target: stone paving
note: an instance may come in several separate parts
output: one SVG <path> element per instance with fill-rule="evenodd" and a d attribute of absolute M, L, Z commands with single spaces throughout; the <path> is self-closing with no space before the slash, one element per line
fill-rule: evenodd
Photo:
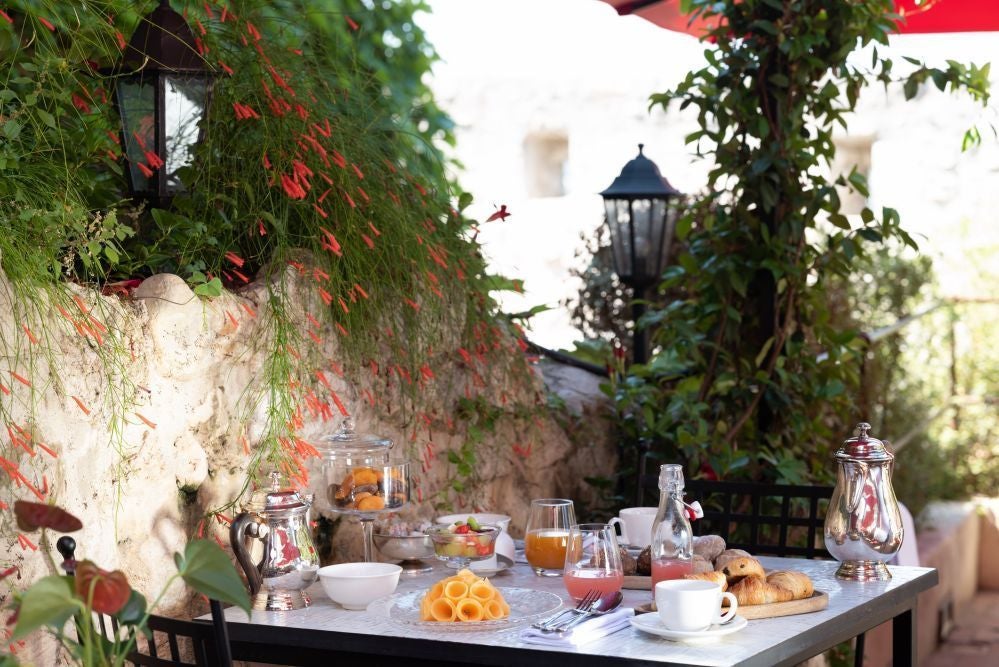
<path fill-rule="evenodd" d="M 973 600 L 955 620 L 955 626 L 943 644 L 928 658 L 922 662 L 921 667 L 999 667 L 999 591 L 979 591 Z"/>

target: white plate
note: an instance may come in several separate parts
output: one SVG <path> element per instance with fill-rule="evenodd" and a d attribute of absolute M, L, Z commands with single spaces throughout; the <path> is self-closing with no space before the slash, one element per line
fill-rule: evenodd
<path fill-rule="evenodd" d="M 504 572 L 512 566 L 512 563 L 504 559 L 498 559 L 496 568 L 474 567 L 468 567 L 476 576 L 485 577 L 491 577 Z M 445 566 L 450 570 L 456 571 L 460 569 L 449 564 Z"/>
<path fill-rule="evenodd" d="M 674 641 L 693 643 L 712 641 L 720 637 L 737 632 L 745 628 L 748 623 L 747 619 L 737 614 L 730 622 L 720 625 L 712 625 L 706 630 L 694 632 L 669 630 L 663 625 L 658 613 L 648 613 L 635 616 L 630 619 L 632 625 L 642 631 Z"/>
<path fill-rule="evenodd" d="M 381 606 L 390 620 L 403 624 L 429 630 L 444 632 L 452 632 L 498 630 L 509 628 L 523 624 L 553 613 L 562 607 L 562 600 L 557 594 L 522 588 L 497 588 L 510 607 L 510 615 L 506 619 L 471 622 L 438 622 L 421 620 L 420 613 L 421 602 L 426 591 L 422 590 L 396 594 L 375 602 L 368 608 L 369 612 L 375 612 L 375 605 Z"/>

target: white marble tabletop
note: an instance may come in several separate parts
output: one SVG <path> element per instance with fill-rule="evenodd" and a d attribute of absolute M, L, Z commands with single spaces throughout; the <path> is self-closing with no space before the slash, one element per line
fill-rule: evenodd
<path fill-rule="evenodd" d="M 760 557 L 765 569 L 795 569 L 809 573 L 816 589 L 830 594 L 826 610 L 800 615 L 750 621 L 745 629 L 707 644 L 683 644 L 653 636 L 631 627 L 573 650 L 525 644 L 518 636 L 523 626 L 484 632 L 447 633 L 399 624 L 373 606 L 370 611 L 346 611 L 328 599 L 318 583 L 308 590 L 313 602 L 309 608 L 287 612 L 254 612 L 248 623 L 246 613 L 234 608 L 225 610 L 233 642 L 277 641 L 286 636 L 289 644 L 298 644 L 307 638 L 311 644 L 337 650 L 339 632 L 353 634 L 351 650 L 358 650 L 357 636 L 371 635 L 373 653 L 386 653 L 385 638 L 433 641 L 396 644 L 400 656 L 421 653 L 428 658 L 445 654 L 454 643 L 483 647 L 517 649 L 518 663 L 538 662 L 537 656 L 555 658 L 551 653 L 572 654 L 589 664 L 614 663 L 722 666 L 773 665 L 803 659 L 880 623 L 915 605 L 917 594 L 937 584 L 935 569 L 908 567 L 889 567 L 894 577 L 888 582 L 852 582 L 835 579 L 836 562 Z M 560 579 L 536 577 L 526 565 L 519 564 L 491 579 L 497 587 L 528 588 L 553 592 L 570 601 Z M 428 588 L 434 581 L 451 573 L 438 564 L 432 574 L 401 578 L 396 594 Z M 509 664 L 512 652 L 493 653 L 493 658 L 465 653 L 468 661 L 483 664 Z M 635 606 L 651 601 L 651 592 L 626 590 L 624 605 Z"/>

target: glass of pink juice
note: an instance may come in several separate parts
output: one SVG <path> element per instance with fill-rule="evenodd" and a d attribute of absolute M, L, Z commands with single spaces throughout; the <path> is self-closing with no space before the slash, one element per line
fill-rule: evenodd
<path fill-rule="evenodd" d="M 570 596 L 579 601 L 593 590 L 602 596 L 621 590 L 623 582 L 623 570 L 614 529 L 606 524 L 579 524 L 571 526 L 566 551 L 563 581 Z"/>
<path fill-rule="evenodd" d="M 608 572 L 601 569 L 579 569 L 565 573 L 563 580 L 569 595 L 576 600 L 581 600 L 589 591 L 594 590 L 598 591 L 602 597 L 621 589 L 623 584 L 623 572 Z"/>
<path fill-rule="evenodd" d="M 652 586 L 655 590 L 655 584 L 661 581 L 671 579 L 681 579 L 685 575 L 693 573 L 693 564 L 691 560 L 679 559 L 658 559 L 652 561 L 651 568 Z"/>

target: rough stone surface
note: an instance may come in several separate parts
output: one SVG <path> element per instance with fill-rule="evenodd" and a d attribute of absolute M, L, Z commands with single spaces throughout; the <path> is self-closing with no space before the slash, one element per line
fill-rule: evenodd
<path fill-rule="evenodd" d="M 153 599 L 174 570 L 172 555 L 194 536 L 203 512 L 235 499 L 243 487 L 249 461 L 240 439 L 245 434 L 252 447 L 259 438 L 267 403 L 247 408 L 241 401 L 244 389 L 261 378 L 268 347 L 266 285 L 254 284 L 244 291 L 207 301 L 197 298 L 178 276 L 162 275 L 149 278 L 126 301 L 70 285 L 88 313 L 70 301 L 62 305 L 75 320 L 97 319 L 106 330 L 99 345 L 94 336 L 84 336 L 51 305 L 55 297 L 42 294 L 26 302 L 0 274 L 0 380 L 12 393 L 0 395 L 3 421 L 27 428 L 59 456 L 54 459 L 36 449 L 34 457 L 3 439 L 0 448 L 39 489 L 48 482 L 49 499 L 78 515 L 85 525 L 76 537 L 79 558 L 90 558 L 106 569 L 123 569 L 133 586 Z M 592 504 L 595 495 L 582 478 L 615 467 L 607 425 L 594 426 L 605 408 L 600 394 L 586 398 L 593 382 L 546 365 L 545 375 L 570 409 L 559 416 L 543 408 L 527 424 L 500 417 L 478 446 L 477 480 L 455 509 L 476 508 L 511 514 L 514 533 L 522 533 L 531 497 L 567 496 Z M 379 390 L 369 382 L 327 374 L 332 387 L 354 410 L 359 429 L 392 437 L 411 458 L 425 502 L 414 502 L 407 512 L 429 518 L 439 513 L 431 501 L 451 473 L 446 451 L 460 448 L 468 438 L 467 429 L 418 429 L 400 410 L 373 410 L 361 397 L 362 389 Z M 19 588 L 48 572 L 40 555 L 19 546 L 11 513 L 1 513 L 0 536 L 8 556 L 0 564 L 20 567 Z M 545 404 L 541 374 L 537 371 L 526 396 L 513 393 L 516 386 L 500 376 L 489 378 L 483 394 L 494 406 L 517 402 Z M 361 552 L 357 524 L 333 517 L 332 561 L 359 560 Z M 193 596 L 176 584 L 160 607 L 161 612 L 180 615 L 193 610 Z M 467 368 L 435 359 L 437 386 L 460 385 Z M 299 433 L 311 443 L 336 429 L 336 422 L 307 418 Z M 51 647 L 34 641 L 21 651 L 37 664 L 55 664 Z M 25 486 L 17 487 L 5 475 L 3 500 L 36 499 Z M 454 413 L 457 403 L 442 389 L 434 412 L 440 417 Z M 436 457 L 424 471 L 418 453 L 431 436 Z M 30 347 L 20 324 L 45 334 L 40 345 Z M 226 527 L 210 522 L 207 532 L 227 543 Z M 31 389 L 11 379 L 11 370 L 31 381 Z M 313 473 L 311 492 L 320 492 L 319 475 Z M 74 395 L 91 411 L 87 415 L 75 404 Z M 127 407 L 119 414 L 112 408 L 124 402 Z M 294 294 L 295 285 L 282 286 Z"/>

